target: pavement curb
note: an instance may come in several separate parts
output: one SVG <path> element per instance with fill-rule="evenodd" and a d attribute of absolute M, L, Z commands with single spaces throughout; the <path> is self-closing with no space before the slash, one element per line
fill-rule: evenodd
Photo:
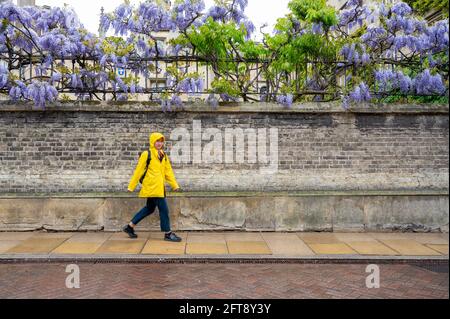
<path fill-rule="evenodd" d="M 448 256 L 366 256 L 344 255 L 298 256 L 286 256 L 248 255 L 193 255 L 189 256 L 171 255 L 89 255 L 53 255 L 43 254 L 39 255 L 21 254 L 6 254 L 0 256 L 0 264 L 9 263 L 182 263 L 252 263 L 256 264 L 263 263 L 286 263 L 309 264 L 365 264 L 369 263 L 390 264 L 424 264 L 448 265 Z"/>

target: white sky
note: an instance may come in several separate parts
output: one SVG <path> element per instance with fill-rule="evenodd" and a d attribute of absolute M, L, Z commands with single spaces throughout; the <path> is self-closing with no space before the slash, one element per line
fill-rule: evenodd
<path fill-rule="evenodd" d="M 102 6 L 105 8 L 105 12 L 110 12 L 123 2 L 123 0 L 103 0 L 99 1 L 75 0 L 36 0 L 36 5 L 64 6 L 65 3 L 74 8 L 78 15 L 81 21 L 88 30 L 94 33 L 97 33 L 100 10 Z M 249 4 L 246 10 L 246 14 L 256 26 L 256 34 L 259 40 L 259 29 L 262 24 L 267 23 L 268 27 L 263 31 L 267 32 L 271 32 L 275 23 L 277 18 L 282 17 L 288 12 L 287 6 L 290 0 L 248 0 Z M 213 4 L 214 0 L 204 0 L 207 8 Z M 131 0 L 131 3 L 136 4 L 142 1 L 138 0 Z"/>

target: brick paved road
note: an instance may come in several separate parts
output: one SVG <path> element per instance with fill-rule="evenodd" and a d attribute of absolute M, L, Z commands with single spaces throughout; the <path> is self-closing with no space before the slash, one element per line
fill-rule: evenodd
<path fill-rule="evenodd" d="M 65 285 L 66 275 L 66 264 L 0 264 L 0 298 L 160 298 L 190 299 L 205 298 L 287 298 L 449 298 L 449 278 L 448 271 L 437 271 L 409 265 L 380 265 L 381 277 L 381 289 L 366 289 L 365 284 L 365 265 L 313 264 L 113 264 L 79 264 L 81 276 L 81 289 L 67 289 Z"/>

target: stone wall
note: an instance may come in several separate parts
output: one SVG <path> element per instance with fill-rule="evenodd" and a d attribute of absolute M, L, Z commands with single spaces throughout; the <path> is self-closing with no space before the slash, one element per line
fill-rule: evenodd
<path fill-rule="evenodd" d="M 448 137 L 449 129 L 448 106 L 435 107 L 423 106 L 372 107 L 362 106 L 349 112 L 336 105 L 297 105 L 291 111 L 272 105 L 242 105 L 238 107 L 226 106 L 212 112 L 206 107 L 193 107 L 186 112 L 162 113 L 155 108 L 143 105 L 66 105 L 49 108 L 45 111 L 33 110 L 30 106 L 5 104 L 0 106 L 0 193 L 124 192 L 136 164 L 139 153 L 149 147 L 148 135 L 154 131 L 162 132 L 168 138 L 167 149 L 171 157 L 176 176 L 181 186 L 187 191 L 285 191 L 308 190 L 385 190 L 448 189 Z M 266 147 L 268 156 L 275 154 L 272 142 L 276 140 L 278 145 L 276 170 L 265 170 L 269 164 L 249 163 L 247 143 L 236 151 L 236 157 L 232 163 L 224 163 L 224 155 L 221 163 L 203 163 L 197 156 L 200 150 L 204 152 L 209 139 L 194 146 L 194 135 L 215 128 L 222 137 L 223 147 L 233 145 L 224 138 L 226 129 L 259 129 L 267 133 Z M 195 153 L 182 164 L 170 150 L 177 144 L 174 132 L 183 127 L 190 137 L 190 150 Z M 270 128 L 277 130 L 277 138 L 270 139 Z"/>
<path fill-rule="evenodd" d="M 0 231 L 41 229 L 62 230 L 98 230 L 115 231 L 145 204 L 145 200 L 125 192 L 140 152 L 149 147 L 149 133 L 159 131 L 167 137 L 167 147 L 177 179 L 185 192 L 176 195 L 168 194 L 173 230 L 214 230 L 219 229 L 257 231 L 448 231 L 448 177 L 449 129 L 448 106 L 414 105 L 362 105 L 345 112 L 339 104 L 300 104 L 287 111 L 278 105 L 256 104 L 225 105 L 214 111 L 203 105 L 188 105 L 184 111 L 163 114 L 157 106 L 141 104 L 62 104 L 49 107 L 45 110 L 35 110 L 31 105 L 4 103 L 0 105 Z M 159 217 L 155 214 L 138 226 L 143 229 L 159 230 Z M 216 157 L 208 156 L 212 142 L 221 144 L 223 152 Z M 184 145 L 192 153 L 181 152 L 188 157 L 180 157 L 178 132 L 183 134 Z M 244 132 L 244 144 L 240 145 L 226 134 Z M 215 162 L 204 162 L 213 157 Z"/>

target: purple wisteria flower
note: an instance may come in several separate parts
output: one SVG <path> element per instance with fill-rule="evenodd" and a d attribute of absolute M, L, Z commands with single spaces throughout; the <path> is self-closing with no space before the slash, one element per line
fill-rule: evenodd
<path fill-rule="evenodd" d="M 246 19 L 241 23 L 243 24 L 246 31 L 245 37 L 247 40 L 251 38 L 251 36 L 255 31 L 255 27 L 253 23 L 250 20 Z"/>
<path fill-rule="evenodd" d="M 348 63 L 351 63 L 365 65 L 369 63 L 370 63 L 371 59 L 370 55 L 366 52 L 366 48 L 364 44 L 359 44 L 353 43 L 351 44 L 347 44 L 343 46 L 340 52 L 340 53 Z"/>
<path fill-rule="evenodd" d="M 363 102 L 369 102 L 372 98 L 370 93 L 369 88 L 364 82 L 362 82 L 357 86 L 355 87 L 353 91 L 349 94 L 349 101 L 354 102 L 362 103 Z"/>
<path fill-rule="evenodd" d="M 248 4 L 248 0 L 236 0 L 229 3 L 224 3 L 220 5 L 215 5 L 209 8 L 209 9 L 202 19 L 202 23 L 205 23 L 208 18 L 211 18 L 215 21 L 219 21 L 226 22 L 233 21 L 239 25 L 243 25 L 246 31 L 246 39 L 250 39 L 255 30 L 255 27 L 251 20 L 250 21 L 244 12 Z"/>
<path fill-rule="evenodd" d="M 129 88 L 119 76 L 117 76 L 115 77 L 114 86 L 113 85 L 114 89 L 117 92 L 119 90 L 125 93 L 127 93 L 129 92 Z"/>
<path fill-rule="evenodd" d="M 173 23 L 181 30 L 184 30 L 198 18 L 202 16 L 202 12 L 205 8 L 204 0 L 184 0 L 184 2 L 176 3 L 172 10 Z"/>
<path fill-rule="evenodd" d="M 56 72 L 52 74 L 50 80 L 50 84 L 52 84 L 52 85 L 56 82 L 60 82 L 62 79 L 62 74 L 58 72 Z"/>
<path fill-rule="evenodd" d="M 324 32 L 322 23 L 321 22 L 319 23 L 314 23 L 312 24 L 312 28 L 311 30 L 313 34 L 322 34 Z"/>
<path fill-rule="evenodd" d="M 165 112 L 170 112 L 172 111 L 171 104 L 171 100 L 170 100 L 167 98 L 162 98 L 161 101 L 161 106 L 162 110 L 165 114 Z"/>
<path fill-rule="evenodd" d="M 429 69 L 427 69 L 418 75 L 417 75 L 413 82 L 416 93 L 420 95 L 431 95 L 436 94 L 443 95 L 447 90 L 447 89 L 443 82 L 442 76 L 439 74 L 432 75 Z"/>
<path fill-rule="evenodd" d="M 225 102 L 236 102 L 240 99 L 238 97 L 232 96 L 226 93 L 220 93 L 219 95 L 221 99 Z"/>
<path fill-rule="evenodd" d="M 214 94 L 210 94 L 206 100 L 206 101 L 213 109 L 217 109 L 219 104 L 219 102 L 217 98 L 216 98 Z"/>
<path fill-rule="evenodd" d="M 178 108 L 181 108 L 182 110 L 183 106 L 183 103 L 179 95 L 174 94 L 171 99 L 171 101 L 170 99 L 171 105 L 175 105 L 177 109 Z"/>
<path fill-rule="evenodd" d="M 17 101 L 23 98 L 27 98 L 27 88 L 25 84 L 21 81 L 17 80 L 13 82 L 16 84 L 12 86 L 9 91 L 9 95 L 12 101 Z"/>
<path fill-rule="evenodd" d="M 212 6 L 208 11 L 205 16 L 203 20 L 204 21 L 206 21 L 207 17 L 211 17 L 214 21 L 223 20 L 225 20 L 227 14 L 227 10 L 225 7 L 217 6 Z"/>
<path fill-rule="evenodd" d="M 375 77 L 380 93 L 388 93 L 397 90 L 404 94 L 409 94 L 414 93 L 418 95 L 432 95 L 434 94 L 443 95 L 447 90 L 441 75 L 439 74 L 432 75 L 430 69 L 426 69 L 420 73 L 413 79 L 399 71 L 383 70 L 379 70 L 375 72 Z"/>
<path fill-rule="evenodd" d="M 190 78 L 188 77 L 179 82 L 176 86 L 175 91 L 180 92 L 189 93 L 193 93 L 202 92 L 203 90 L 203 80 L 200 78 Z"/>
<path fill-rule="evenodd" d="M 143 88 L 139 85 L 137 83 L 134 83 L 130 84 L 129 88 L 129 92 L 132 94 L 141 93 L 143 92 Z"/>
<path fill-rule="evenodd" d="M 125 94 L 121 93 L 117 95 L 117 101 L 127 101 L 128 99 L 128 94 Z"/>
<path fill-rule="evenodd" d="M 43 108 L 48 102 L 52 102 L 57 99 L 58 93 L 55 87 L 46 82 L 34 81 L 33 83 L 27 86 L 26 93 L 26 97 L 34 101 L 35 105 Z"/>
<path fill-rule="evenodd" d="M 412 11 L 411 7 L 407 4 L 403 2 L 398 2 L 393 5 L 391 11 L 395 14 L 399 16 L 402 16 L 409 15 Z"/>
<path fill-rule="evenodd" d="M 0 89 L 6 87 L 6 86 L 8 83 L 9 76 L 9 72 L 6 66 L 2 64 L 0 64 Z"/>
<path fill-rule="evenodd" d="M 280 105 L 281 104 L 287 108 L 291 108 L 292 107 L 293 99 L 293 95 L 291 94 L 287 94 L 285 95 L 281 95 L 277 96 L 277 101 Z"/>

